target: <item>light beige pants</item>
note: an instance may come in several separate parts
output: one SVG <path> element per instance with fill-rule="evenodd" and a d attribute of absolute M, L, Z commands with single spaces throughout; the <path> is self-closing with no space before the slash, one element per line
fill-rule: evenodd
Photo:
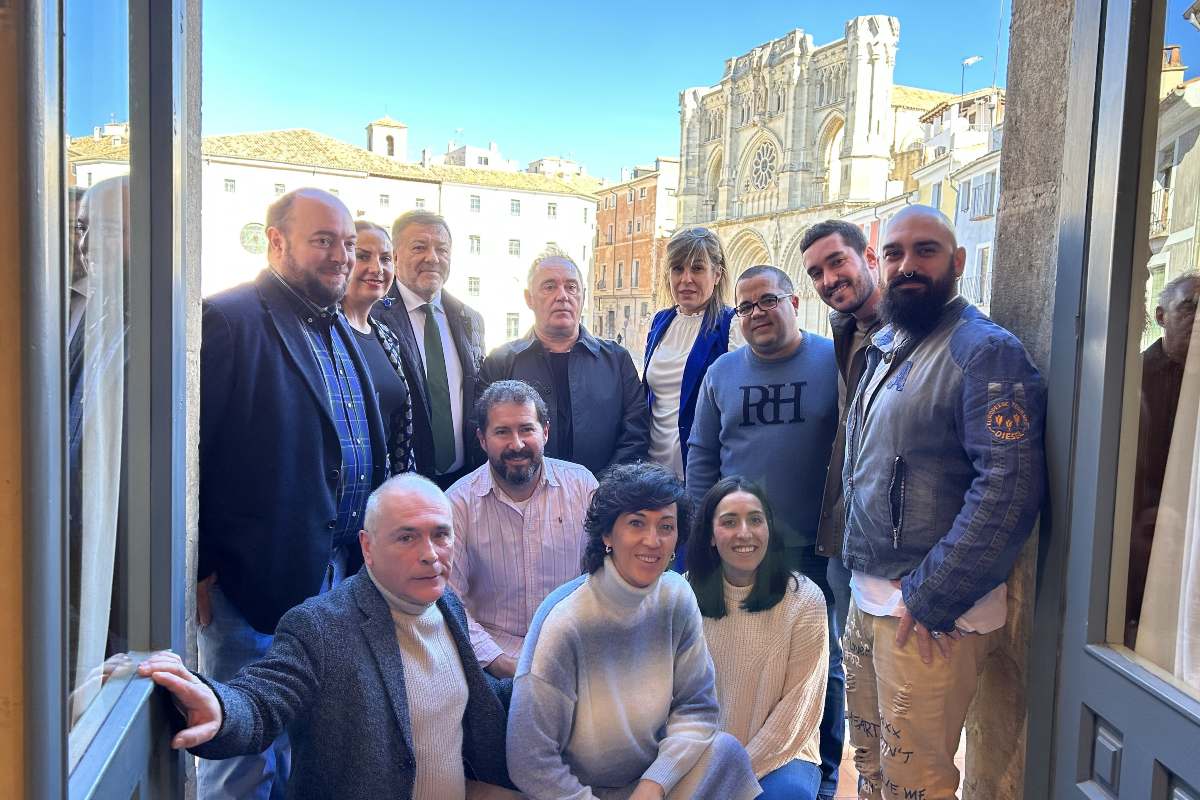
<path fill-rule="evenodd" d="M 967 634 L 953 643 L 951 659 L 945 660 L 935 646 L 932 664 L 925 665 L 919 656 L 915 633 L 901 650 L 894 645 L 899 618 L 874 616 L 861 611 L 851 602 L 843 643 L 850 742 L 855 749 L 855 765 L 859 774 L 858 797 L 862 800 L 949 800 L 956 798 L 960 774 L 953 761 L 971 700 L 974 696 L 984 660 L 994 645 L 996 634 Z"/>

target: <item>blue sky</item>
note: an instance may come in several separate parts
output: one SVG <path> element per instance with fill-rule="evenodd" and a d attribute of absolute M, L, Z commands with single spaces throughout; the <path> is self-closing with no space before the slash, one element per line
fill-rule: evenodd
<path fill-rule="evenodd" d="M 836 3 L 811 1 L 669 2 L 545 3 L 513 2 L 401 3 L 378 0 L 262 2 L 258 0 L 204 0 L 204 134 L 305 127 L 365 146 L 365 124 L 385 113 L 409 125 L 409 157 L 415 159 L 423 146 L 442 153 L 449 139 L 481 146 L 495 140 L 505 156 L 523 164 L 544 154 L 575 157 L 597 176 L 617 177 L 619 169 L 678 152 L 678 92 L 685 87 L 717 83 L 725 61 L 800 26 L 819 44 L 842 37 L 845 21 L 854 15 L 880 13 L 899 17 L 901 33 L 895 81 L 957 93 L 962 59 L 977 54 L 984 59 L 966 71 L 966 90 L 1005 82 L 1011 0 L 908 0 Z M 74 136 L 90 132 L 93 125 L 127 116 L 126 74 L 114 69 L 110 44 L 128 34 L 119 14 L 120 0 L 68 0 L 68 128 Z M 1189 78 L 1200 68 L 1200 35 L 1179 17 L 1188 0 L 1169 0 L 1167 40 L 1183 44 Z M 72 39 L 71 28 L 88 34 Z"/>

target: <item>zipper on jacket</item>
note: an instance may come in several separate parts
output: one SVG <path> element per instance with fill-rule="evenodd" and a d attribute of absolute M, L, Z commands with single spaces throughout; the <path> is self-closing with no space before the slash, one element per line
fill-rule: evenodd
<path fill-rule="evenodd" d="M 906 473 L 906 465 L 903 457 L 897 456 L 894 461 L 891 479 L 889 486 L 889 497 L 892 523 L 893 541 L 893 549 L 898 549 L 903 525 L 904 501 Z"/>

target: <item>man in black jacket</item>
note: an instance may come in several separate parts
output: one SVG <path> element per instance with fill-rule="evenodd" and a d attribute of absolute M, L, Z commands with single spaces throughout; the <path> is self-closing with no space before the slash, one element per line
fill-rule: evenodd
<path fill-rule="evenodd" d="M 524 337 L 501 346 L 487 356 L 480 371 L 481 389 L 498 380 L 515 379 L 532 385 L 547 403 L 550 416 L 549 436 L 545 450 L 547 456 L 580 464 L 597 474 L 610 465 L 646 459 L 649 440 L 649 414 L 643 389 L 629 353 L 619 344 L 594 337 L 579 323 L 585 288 L 579 268 L 568 256 L 554 250 L 538 257 L 530 268 L 525 298 L 536 319 L 533 329 Z"/>
<path fill-rule="evenodd" d="M 413 393 L 414 450 L 418 471 L 445 489 L 477 465 L 477 450 L 469 418 L 479 392 L 478 374 L 483 358 L 484 325 L 481 315 L 442 289 L 450 271 L 452 239 L 444 218 L 434 213 L 415 209 L 399 216 L 392 227 L 396 281 L 386 301 L 376 304 L 372 313 L 398 337 L 405 376 Z"/>
<path fill-rule="evenodd" d="M 263 750 L 285 729 L 290 730 L 295 756 L 287 797 L 349 800 L 388 797 L 488 798 L 517 797 L 496 785 L 510 786 L 505 765 L 506 704 L 512 681 L 497 681 L 481 671 L 471 647 L 464 609 L 447 585 L 454 545 L 451 509 L 444 495 L 427 479 L 410 473 L 392 478 L 371 495 L 359 539 L 366 566 L 332 591 L 310 600 L 285 614 L 269 652 L 225 683 L 193 675 L 172 652 L 157 653 L 139 666 L 139 672 L 171 691 L 186 717 L 186 728 L 174 736 L 171 743 L 210 760 Z"/>
<path fill-rule="evenodd" d="M 279 198 L 267 211 L 268 267 L 254 280 L 207 299 L 202 314 L 198 574 L 199 653 L 202 670 L 222 681 L 265 653 L 283 613 L 357 571 L 362 557 L 356 541 L 368 495 L 385 477 L 387 455 L 383 429 L 372 383 L 349 326 L 338 307 L 355 260 L 356 229 L 348 210 L 335 196 L 317 189 L 299 189 Z M 222 763 L 200 762 L 199 798 L 264 797 L 286 780 L 289 757 L 285 740 L 263 755 Z"/>

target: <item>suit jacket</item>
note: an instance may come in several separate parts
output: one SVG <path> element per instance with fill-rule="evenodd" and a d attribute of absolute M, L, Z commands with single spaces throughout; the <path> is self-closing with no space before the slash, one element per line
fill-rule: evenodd
<path fill-rule="evenodd" d="M 612 464 L 640 461 L 646 459 L 649 442 L 649 413 L 637 373 L 628 351 L 613 341 L 596 338 L 581 326 L 578 340 L 568 359 L 568 375 L 573 436 L 571 461 L 583 465 L 596 475 Z M 498 380 L 513 379 L 524 381 L 536 389 L 548 406 L 551 422 L 556 419 L 559 398 L 555 396 L 550 366 L 540 342 L 532 330 L 525 337 L 506 343 L 487 356 L 480 374 L 483 388 Z M 552 426 L 544 454 L 556 458 L 565 458 Z"/>
<path fill-rule="evenodd" d="M 208 298 L 202 312 L 198 575 L 202 579 L 215 571 L 224 593 L 255 629 L 270 634 L 285 611 L 318 593 L 328 565 L 337 513 L 337 485 L 343 458 L 320 368 L 307 342 L 292 297 L 274 276 L 264 270 L 257 279 Z M 387 453 L 384 431 L 368 371 L 345 319 L 339 315 L 335 323 L 349 344 L 347 349 L 359 372 L 369 426 L 373 460 L 371 487 L 379 485 L 386 475 Z M 361 558 L 356 544 L 350 551 Z"/>
<path fill-rule="evenodd" d="M 708 369 L 716 359 L 728 351 L 730 329 L 734 314 L 732 307 L 724 306 L 716 323 L 711 329 L 706 318 L 688 356 L 681 381 L 680 402 L 678 417 L 679 439 L 683 465 L 687 467 L 688 441 L 694 420 L 697 401 L 702 380 Z M 644 376 L 653 354 L 677 314 L 676 307 L 658 311 L 651 324 L 645 351 L 643 378 L 648 409 L 653 407 L 654 395 Z"/>
<path fill-rule="evenodd" d="M 431 478 L 436 474 L 427 379 L 416 335 L 399 291 L 394 284 L 388 296 L 392 301 L 389 307 L 377 302 L 370 313 L 386 324 L 399 340 L 401 361 L 413 396 L 413 443 L 417 471 Z M 462 366 L 463 430 L 459 432 L 464 444 L 464 469 L 477 465 L 477 450 L 470 418 L 481 389 L 478 383 L 478 374 L 484 358 L 484 323 L 480 314 L 443 290 L 441 296 L 453 340 Z"/>
<path fill-rule="evenodd" d="M 190 751 L 203 758 L 223 758 L 262 752 L 286 729 L 290 737 L 293 761 L 286 795 L 293 800 L 335 798 L 342 800 L 411 797 L 415 775 L 415 757 L 402 657 L 388 605 L 364 569 L 334 589 L 289 611 L 281 620 L 272 645 L 262 659 L 245 667 L 227 683 L 206 680 L 221 704 L 223 720 L 215 739 Z M 457 597 L 448 588 L 438 604 L 454 639 L 467 681 L 468 700 L 463 719 L 463 761 L 467 778 L 510 787 L 505 762 L 506 704 L 511 695 L 511 681 L 497 681 L 479 668 L 467 634 L 465 613 Z"/>

